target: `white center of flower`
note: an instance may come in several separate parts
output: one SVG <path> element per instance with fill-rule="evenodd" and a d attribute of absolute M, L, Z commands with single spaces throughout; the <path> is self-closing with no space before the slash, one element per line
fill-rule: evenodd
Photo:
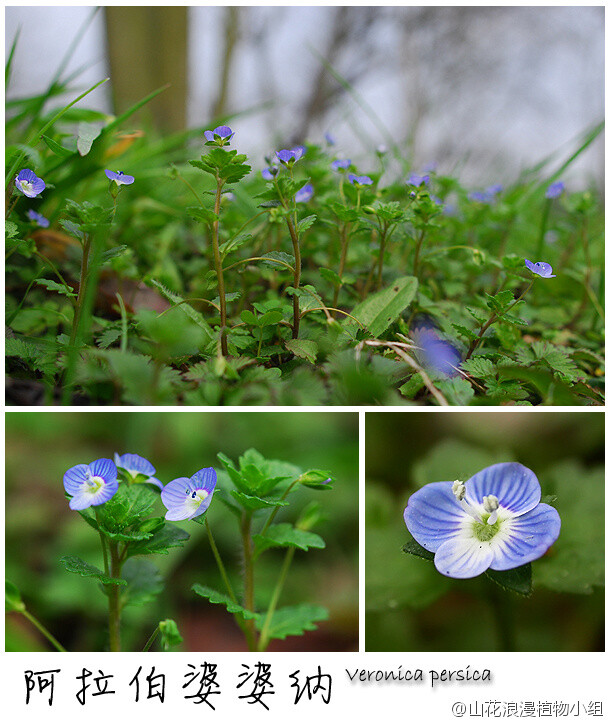
<path fill-rule="evenodd" d="M 187 501 L 194 511 L 198 508 L 208 495 L 207 491 L 203 489 L 197 489 L 193 491 L 188 491 L 189 496 Z"/>
<path fill-rule="evenodd" d="M 490 514 L 488 518 L 486 523 L 489 525 L 493 525 L 497 521 L 499 504 L 497 497 L 494 495 L 489 495 L 483 497 L 483 505 L 486 512 Z"/>
<path fill-rule="evenodd" d="M 105 484 L 104 479 L 99 476 L 89 476 L 87 480 L 86 484 L 90 493 L 95 493 L 101 489 Z"/>
<path fill-rule="evenodd" d="M 29 192 L 33 191 L 33 186 L 31 182 L 25 181 L 20 181 L 21 185 L 22 191 L 27 192 L 25 191 Z"/>

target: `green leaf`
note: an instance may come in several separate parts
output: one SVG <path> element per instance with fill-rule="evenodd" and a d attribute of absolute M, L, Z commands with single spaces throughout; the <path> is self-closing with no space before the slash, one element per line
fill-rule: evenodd
<path fill-rule="evenodd" d="M 298 357 L 306 359 L 313 364 L 315 363 L 318 350 L 318 346 L 314 341 L 301 339 L 290 339 L 285 342 L 286 348 Z"/>
<path fill-rule="evenodd" d="M 91 577 L 96 579 L 103 584 L 110 584 L 125 585 L 128 583 L 123 579 L 119 579 L 113 578 L 107 575 L 99 569 L 85 562 L 77 556 L 70 555 L 61 557 L 60 561 L 66 569 L 68 571 L 84 577 Z"/>
<path fill-rule="evenodd" d="M 452 327 L 461 335 L 466 339 L 471 341 L 477 339 L 477 334 L 471 330 L 462 325 L 452 323 Z"/>
<path fill-rule="evenodd" d="M 77 149 L 80 155 L 83 156 L 87 155 L 91 149 L 94 140 L 99 137 L 102 132 L 104 127 L 104 123 L 94 123 L 82 122 L 78 124 L 77 131 Z"/>
<path fill-rule="evenodd" d="M 5 580 L 5 611 L 8 612 L 16 611 L 23 612 L 27 609 L 21 598 L 21 595 L 18 589 L 12 582 Z"/>
<path fill-rule="evenodd" d="M 485 572 L 487 577 L 493 581 L 505 590 L 512 591 L 522 596 L 529 597 L 532 592 L 532 568 L 530 563 L 513 569 L 502 571 L 497 571 L 489 569 Z"/>
<path fill-rule="evenodd" d="M 139 526 L 149 515 L 153 507 L 158 500 L 158 495 L 144 486 L 139 485 L 129 486 L 121 485 L 116 494 L 99 509 L 99 529 L 112 539 L 126 541 L 136 541 L 151 538 L 153 533 L 139 530 Z"/>
<path fill-rule="evenodd" d="M 141 606 L 155 600 L 163 589 L 163 579 L 158 568 L 151 562 L 145 559 L 138 558 L 128 560 L 123 567 L 122 574 L 127 583 L 127 588 L 121 591 L 121 600 L 122 606 L 130 605 L 135 606 Z"/>
<path fill-rule="evenodd" d="M 315 214 L 306 217 L 300 220 L 297 225 L 297 234 L 300 235 L 302 234 L 313 225 L 317 218 Z"/>
<path fill-rule="evenodd" d="M 371 295 L 354 307 L 351 314 L 363 324 L 374 337 L 379 337 L 400 315 L 409 305 L 415 297 L 418 284 L 416 277 L 405 276 L 397 279 L 391 286 Z M 348 319 L 347 324 L 355 324 Z"/>
<path fill-rule="evenodd" d="M 213 330 L 200 313 L 183 300 L 180 296 L 170 290 L 160 283 L 153 279 L 148 281 L 167 299 L 174 305 L 178 305 L 185 315 L 203 329 L 209 341 L 213 341 L 215 337 Z"/>
<path fill-rule="evenodd" d="M 102 264 L 103 264 L 113 259 L 122 256 L 130 248 L 126 245 L 119 245 L 103 252 L 101 256 L 101 260 Z"/>
<path fill-rule="evenodd" d="M 284 314 L 278 310 L 270 310 L 261 316 L 258 323 L 260 327 L 271 326 L 279 323 L 284 318 Z"/>
<path fill-rule="evenodd" d="M 50 291 L 54 291 L 66 296 L 76 298 L 77 294 L 73 290 L 73 289 L 64 284 L 59 283 L 52 280 L 42 278 L 36 279 L 36 284 L 40 286 L 44 287 Z"/>
<path fill-rule="evenodd" d="M 403 552 L 413 555 L 425 560 L 432 561 L 434 560 L 434 553 L 429 551 L 424 548 L 416 541 L 412 539 L 405 544 L 402 548 Z"/>
<path fill-rule="evenodd" d="M 440 391 L 445 394 L 450 405 L 468 405 L 474 397 L 474 390 L 471 384 L 463 378 L 459 377 L 451 378 L 437 381 L 436 384 Z"/>
<path fill-rule="evenodd" d="M 277 547 L 294 547 L 306 551 L 310 548 L 325 548 L 325 542 L 321 537 L 311 532 L 298 529 L 294 527 L 289 522 L 275 525 L 269 527 L 264 535 L 257 534 L 252 537 L 255 544 L 255 549 L 254 553 L 255 557 L 259 556 L 262 552 L 270 548 Z"/>
<path fill-rule="evenodd" d="M 154 533 L 150 538 L 130 545 L 129 550 L 129 555 L 158 553 L 159 554 L 167 554 L 170 548 L 174 548 L 183 546 L 190 536 L 187 532 L 175 525 L 166 522 L 162 528 Z"/>
<path fill-rule="evenodd" d="M 211 210 L 201 207 L 190 206 L 186 208 L 187 213 L 194 219 L 211 225 L 215 221 L 219 220 L 219 216 Z"/>
<path fill-rule="evenodd" d="M 166 619 L 159 622 L 158 626 L 160 637 L 162 650 L 167 650 L 171 647 L 180 645 L 183 641 L 183 639 L 180 633 L 177 625 L 175 621 L 171 619 Z"/>
<path fill-rule="evenodd" d="M 250 310 L 245 310 L 241 311 L 240 316 L 241 319 L 245 324 L 256 327 L 259 327 L 259 318 Z"/>
<path fill-rule="evenodd" d="M 220 604 L 226 608 L 229 613 L 241 615 L 245 619 L 256 619 L 260 616 L 256 613 L 246 609 L 240 605 L 233 602 L 231 598 L 206 586 L 198 584 L 194 584 L 191 589 L 199 595 L 207 599 L 214 604 Z"/>
<path fill-rule="evenodd" d="M 326 268 L 321 268 L 317 271 L 319 271 L 321 277 L 328 282 L 334 286 L 338 286 L 341 285 L 341 279 L 337 273 L 333 270 Z"/>
<path fill-rule="evenodd" d="M 320 606 L 308 604 L 279 608 L 273 613 L 268 633 L 268 639 L 284 639 L 289 636 L 300 636 L 306 631 L 316 630 L 316 622 L 328 619 L 329 614 L 327 609 Z M 264 617 L 261 615 L 256 621 L 256 625 L 257 629 L 261 630 L 264 622 Z"/>
<path fill-rule="evenodd" d="M 473 377 L 478 378 L 484 378 L 492 376 L 496 374 L 496 367 L 492 361 L 484 357 L 474 357 L 462 363 L 461 368 Z"/>
<path fill-rule="evenodd" d="M 280 500 L 268 500 L 244 493 L 240 491 L 233 490 L 229 493 L 246 509 L 252 511 L 272 507 L 289 505 L 288 502 Z"/>
<path fill-rule="evenodd" d="M 274 251 L 266 252 L 262 255 L 262 261 L 261 263 L 274 269 L 294 271 L 295 260 L 293 255 L 284 252 Z"/>
<path fill-rule="evenodd" d="M 49 137 L 45 135 L 41 135 L 43 140 L 47 146 L 53 153 L 61 158 L 66 158 L 70 156 L 74 155 L 74 152 L 67 149 L 54 140 Z"/>

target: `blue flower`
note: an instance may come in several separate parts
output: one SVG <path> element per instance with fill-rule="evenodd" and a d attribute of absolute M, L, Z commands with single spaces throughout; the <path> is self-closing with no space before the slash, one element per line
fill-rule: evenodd
<path fill-rule="evenodd" d="M 423 175 L 419 175 L 412 173 L 407 179 L 406 183 L 410 185 L 417 186 L 426 185 L 429 181 L 429 174 Z"/>
<path fill-rule="evenodd" d="M 116 452 L 114 458 L 117 468 L 122 470 L 128 475 L 130 483 L 151 483 L 163 489 L 163 485 L 161 481 L 154 477 L 156 470 L 148 460 L 136 454 L 125 453 L 121 456 Z"/>
<path fill-rule="evenodd" d="M 271 165 L 261 171 L 261 174 L 264 179 L 269 181 L 273 181 L 274 177 L 279 173 L 279 167 L 275 166 L 276 165 Z"/>
<path fill-rule="evenodd" d="M 534 263 L 527 259 L 525 259 L 525 265 L 529 270 L 535 274 L 544 278 L 553 278 L 557 276 L 552 273 L 552 268 L 550 264 L 546 262 L 538 262 Z"/>
<path fill-rule="evenodd" d="M 306 150 L 304 146 L 298 146 L 292 149 L 283 149 L 276 152 L 276 156 L 280 162 L 290 168 L 303 156 Z"/>
<path fill-rule="evenodd" d="M 469 194 L 469 199 L 483 203 L 491 204 L 491 203 L 495 202 L 495 197 L 503 190 L 503 186 L 499 184 L 488 186 L 484 191 L 476 191 Z"/>
<path fill-rule="evenodd" d="M 39 213 L 31 209 L 27 211 L 28 218 L 39 226 L 45 228 L 49 228 L 49 220 Z"/>
<path fill-rule="evenodd" d="M 64 475 L 63 481 L 66 492 L 72 496 L 69 505 L 72 510 L 82 510 L 92 506 L 100 505 L 112 498 L 119 488 L 117 467 L 111 459 L 102 458 L 96 460 L 89 464 L 79 464 L 69 469 Z"/>
<path fill-rule="evenodd" d="M 114 172 L 110 170 L 105 170 L 105 174 L 110 181 L 114 181 L 118 186 L 123 185 L 129 185 L 134 183 L 135 178 L 120 171 Z"/>
<path fill-rule="evenodd" d="M 215 144 L 219 146 L 222 146 L 229 143 L 235 132 L 233 132 L 231 128 L 223 125 L 215 128 L 214 130 L 208 130 L 204 131 L 204 135 L 207 141 Z"/>
<path fill-rule="evenodd" d="M 297 191 L 294 197 L 294 201 L 297 203 L 301 203 L 309 201 L 312 197 L 314 193 L 314 190 L 312 185 L 308 183 L 303 186 L 302 188 Z"/>
<path fill-rule="evenodd" d="M 351 164 L 351 159 L 338 159 L 331 162 L 331 170 L 337 171 L 341 173 L 348 168 Z"/>
<path fill-rule="evenodd" d="M 559 197 L 565 190 L 565 186 L 563 182 L 558 181 L 551 184 L 547 189 L 545 193 L 546 198 L 550 199 L 554 199 Z"/>
<path fill-rule="evenodd" d="M 336 140 L 334 136 L 330 133 L 326 132 L 328 133 L 323 134 L 326 141 L 329 146 L 333 146 L 336 144 Z"/>
<path fill-rule="evenodd" d="M 430 322 L 426 321 L 416 325 L 410 334 L 418 349 L 417 356 L 424 367 L 441 376 L 452 377 L 457 375 L 462 361 L 460 351 L 448 341 L 441 337 L 434 326 Z"/>
<path fill-rule="evenodd" d="M 553 507 L 541 502 L 541 489 L 534 472 L 519 463 L 499 463 L 484 469 L 464 483 L 460 481 L 446 481 L 427 484 L 410 497 L 403 515 L 407 528 L 420 545 L 435 554 L 434 563 L 439 572 L 449 577 L 464 579 L 477 576 L 490 568 L 497 571 L 510 570 L 542 557 L 559 536 L 561 521 L 558 513 Z"/>
<path fill-rule="evenodd" d="M 175 479 L 167 484 L 161 493 L 161 499 L 168 510 L 166 514 L 166 519 L 174 521 L 178 520 L 191 519 L 204 513 L 210 505 L 217 479 L 217 474 L 213 468 L 203 468 L 190 478 L 182 477 Z"/>
<path fill-rule="evenodd" d="M 363 186 L 371 185 L 374 183 L 370 177 L 364 175 L 360 176 L 350 173 L 348 177 L 349 182 L 358 187 L 358 186 L 362 187 Z"/>
<path fill-rule="evenodd" d="M 46 187 L 45 183 L 41 178 L 37 177 L 35 173 L 29 169 L 22 169 L 15 178 L 15 186 L 27 197 L 33 198 L 39 195 Z"/>

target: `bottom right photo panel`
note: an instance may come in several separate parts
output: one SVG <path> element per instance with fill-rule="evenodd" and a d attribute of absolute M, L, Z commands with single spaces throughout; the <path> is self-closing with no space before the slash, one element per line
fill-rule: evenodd
<path fill-rule="evenodd" d="M 365 650 L 381 652 L 604 651 L 604 416 L 602 412 L 512 412 L 407 411 L 366 413 Z"/>

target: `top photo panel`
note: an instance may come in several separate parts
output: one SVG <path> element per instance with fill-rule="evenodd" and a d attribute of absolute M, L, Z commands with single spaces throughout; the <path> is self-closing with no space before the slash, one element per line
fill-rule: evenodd
<path fill-rule="evenodd" d="M 604 7 L 156 7 L 13 7 L 5 8 L 6 118 L 5 215 L 7 406 L 401 406 L 604 406 Z"/>

